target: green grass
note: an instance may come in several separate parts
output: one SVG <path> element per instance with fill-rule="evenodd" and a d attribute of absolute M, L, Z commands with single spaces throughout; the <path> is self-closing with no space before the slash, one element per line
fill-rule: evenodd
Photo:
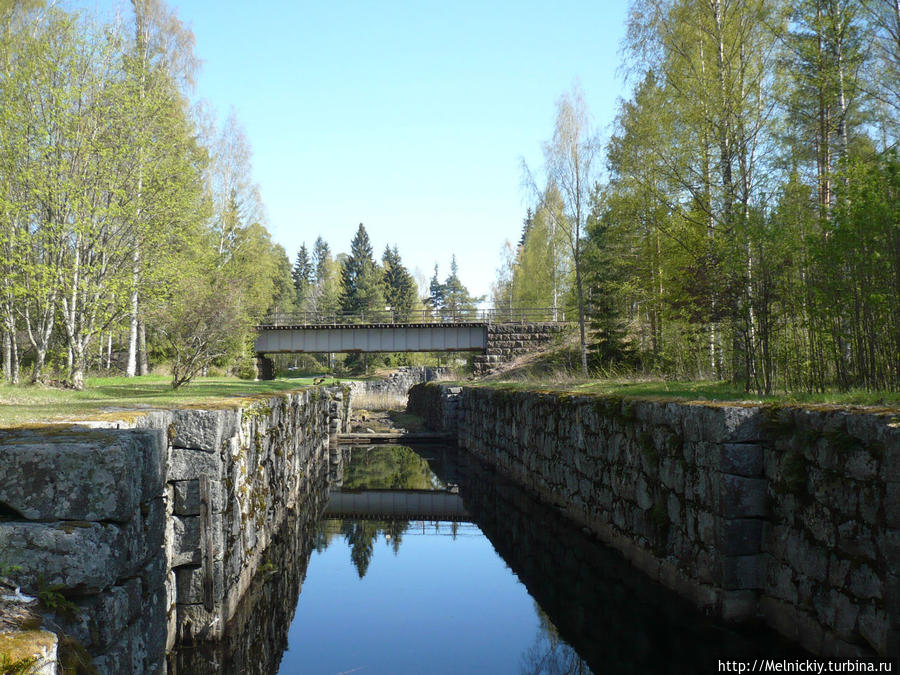
<path fill-rule="evenodd" d="M 682 381 L 614 379 L 599 379 L 583 380 L 568 378 L 557 380 L 551 377 L 497 381 L 465 383 L 470 386 L 480 386 L 510 390 L 534 390 L 654 399 L 668 399 L 682 401 L 701 401 L 775 404 L 861 406 L 871 406 L 900 411 L 900 392 L 869 392 L 858 390 L 843 392 L 834 391 L 817 394 L 797 393 L 756 396 L 729 382 L 719 381 Z"/>
<path fill-rule="evenodd" d="M 312 384 L 314 377 L 281 378 L 269 381 L 252 381 L 226 377 L 198 378 L 177 390 L 171 389 L 171 378 L 161 375 L 150 375 L 133 378 L 119 377 L 87 378 L 85 390 L 79 391 L 50 388 L 38 385 L 18 385 L 0 384 L 0 427 L 63 421 L 130 410 L 176 407 L 181 405 L 226 404 L 236 398 L 249 397 L 298 389 Z"/>

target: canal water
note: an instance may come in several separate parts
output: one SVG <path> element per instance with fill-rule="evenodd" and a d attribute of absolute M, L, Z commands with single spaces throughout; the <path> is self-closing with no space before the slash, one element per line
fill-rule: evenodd
<path fill-rule="evenodd" d="M 560 673 L 719 673 L 719 662 L 765 658 L 804 658 L 807 654 L 762 627 L 729 628 L 709 619 L 681 599 L 631 568 L 620 556 L 465 453 L 452 448 L 375 446 L 347 448 L 332 454 L 331 466 L 313 479 L 330 497 L 312 501 L 285 524 L 221 644 L 177 650 L 170 658 L 169 673 L 347 674 L 352 673 L 509 673 L 554 675 Z"/>

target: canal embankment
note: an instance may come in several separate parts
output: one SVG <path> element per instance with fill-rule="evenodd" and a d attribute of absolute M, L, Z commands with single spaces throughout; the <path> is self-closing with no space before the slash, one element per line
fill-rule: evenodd
<path fill-rule="evenodd" d="M 61 651 L 92 661 L 99 673 L 161 672 L 166 653 L 177 643 L 220 639 L 262 563 L 266 551 L 288 512 L 306 507 L 311 494 L 309 479 L 329 464 L 329 445 L 346 427 L 349 398 L 341 388 L 313 388 L 207 408 L 203 407 L 134 413 L 82 424 L 0 431 L 0 548 L 5 575 L 14 579 L 25 595 L 41 597 L 44 625 L 59 636 Z"/>
<path fill-rule="evenodd" d="M 762 620 L 815 654 L 828 657 L 897 656 L 900 651 L 900 427 L 896 414 L 854 410 L 653 401 L 428 384 L 410 390 L 409 411 L 425 418 L 431 429 L 457 432 L 460 445 L 562 512 L 621 553 L 632 565 L 709 613 L 729 621 Z"/>

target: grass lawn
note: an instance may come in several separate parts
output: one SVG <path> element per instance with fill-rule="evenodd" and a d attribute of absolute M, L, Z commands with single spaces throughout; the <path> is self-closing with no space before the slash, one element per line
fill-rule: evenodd
<path fill-rule="evenodd" d="M 0 384 L 0 427 L 72 420 L 125 409 L 162 408 L 205 403 L 220 404 L 237 397 L 245 397 L 296 389 L 311 385 L 314 377 L 279 378 L 271 381 L 252 381 L 226 377 L 198 378 L 177 390 L 171 389 L 171 377 L 163 375 L 149 375 L 134 378 L 118 377 L 87 378 L 85 390 L 81 391 L 50 388 L 38 385 L 16 385 Z"/>
<path fill-rule="evenodd" d="M 684 381 L 609 379 L 580 380 L 576 379 L 556 380 L 552 378 L 529 377 L 524 379 L 498 380 L 463 384 L 514 390 L 533 390 L 620 396 L 649 399 L 667 399 L 685 401 L 701 401 L 814 405 L 867 406 L 900 411 L 900 392 L 869 392 L 857 390 L 847 392 L 803 393 L 778 394 L 760 397 L 744 391 L 742 387 L 724 381 Z"/>

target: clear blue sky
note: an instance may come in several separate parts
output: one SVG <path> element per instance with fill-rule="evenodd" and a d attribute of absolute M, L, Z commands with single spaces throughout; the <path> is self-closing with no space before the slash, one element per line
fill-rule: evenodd
<path fill-rule="evenodd" d="M 302 241 L 310 245 L 320 233 L 336 252 L 346 251 L 358 223 L 364 222 L 379 258 L 386 244 L 397 244 L 406 266 L 429 279 L 436 261 L 445 277 L 452 252 L 457 255 L 461 278 L 474 294 L 488 294 L 505 240 L 517 241 L 530 196 L 522 186 L 521 158 L 535 168 L 541 165 L 541 143 L 552 135 L 556 99 L 578 81 L 600 132 L 607 134 L 624 87 L 617 72 L 627 7 L 627 0 L 536 2 L 431 1 L 328 2 L 169 0 L 196 35 L 196 53 L 203 61 L 196 94 L 210 101 L 223 119 L 233 105 L 252 145 L 254 176 L 260 185 L 274 239 L 285 246 L 292 261 Z"/>

